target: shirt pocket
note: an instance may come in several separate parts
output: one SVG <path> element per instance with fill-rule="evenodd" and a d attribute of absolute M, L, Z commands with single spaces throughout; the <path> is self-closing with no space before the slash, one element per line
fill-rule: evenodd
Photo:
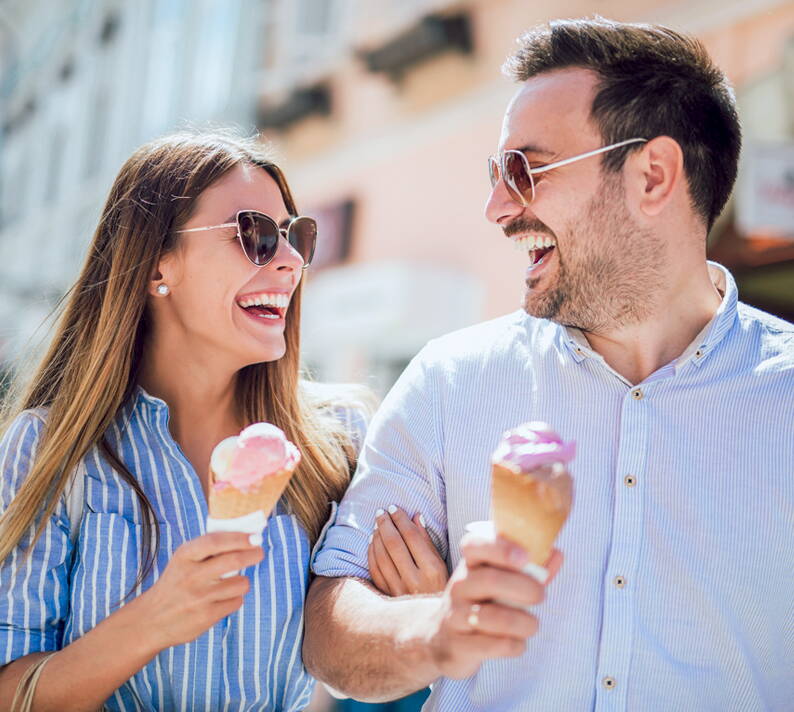
<path fill-rule="evenodd" d="M 130 497 L 136 497 L 135 492 L 119 492 L 120 488 L 90 476 L 85 476 L 85 505 L 76 542 L 70 583 L 71 615 L 65 634 L 68 642 L 81 636 L 153 583 L 160 570 L 163 547 L 157 553 L 157 559 L 141 584 L 137 585 L 142 562 L 142 547 L 146 533 L 140 519 L 140 507 L 132 504 Z M 163 523 L 159 522 L 161 542 L 164 536 Z M 151 548 L 155 544 L 152 531 Z"/>

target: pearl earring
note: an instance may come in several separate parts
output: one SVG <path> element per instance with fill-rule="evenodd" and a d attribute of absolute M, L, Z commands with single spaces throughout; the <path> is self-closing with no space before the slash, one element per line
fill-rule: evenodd
<path fill-rule="evenodd" d="M 169 287 L 165 284 L 159 284 L 156 290 L 158 294 L 164 296 L 168 295 L 170 291 Z"/>

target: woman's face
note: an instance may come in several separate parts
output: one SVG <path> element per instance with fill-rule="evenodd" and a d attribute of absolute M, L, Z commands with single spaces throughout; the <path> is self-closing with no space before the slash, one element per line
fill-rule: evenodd
<path fill-rule="evenodd" d="M 302 275 L 302 257 L 281 237 L 276 255 L 270 263 L 261 267 L 252 264 L 243 253 L 235 226 L 178 235 L 177 247 L 161 259 L 158 278 L 152 284 L 154 318 L 159 321 L 156 330 L 170 346 L 178 339 L 179 350 L 206 364 L 222 362 L 223 366 L 235 371 L 247 365 L 280 359 L 286 351 L 284 332 L 289 303 Z M 289 216 L 277 184 L 272 177 L 261 168 L 249 165 L 238 165 L 199 196 L 194 214 L 181 229 L 210 226 L 231 222 L 239 210 L 256 210 L 271 216 L 280 226 Z M 155 288 L 162 282 L 170 288 L 167 296 L 158 295 Z M 249 305 L 254 300 L 260 305 Z"/>

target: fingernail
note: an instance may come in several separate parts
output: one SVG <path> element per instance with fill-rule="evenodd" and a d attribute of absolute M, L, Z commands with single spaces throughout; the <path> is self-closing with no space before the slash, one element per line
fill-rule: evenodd
<path fill-rule="evenodd" d="M 395 514 L 396 513 L 398 508 L 394 505 L 390 505 L 388 508 L 388 512 L 391 514 Z"/>
<path fill-rule="evenodd" d="M 528 561 L 528 556 L 526 552 L 522 549 L 514 546 L 510 553 L 510 559 L 514 564 L 518 565 L 522 565 Z"/>
<path fill-rule="evenodd" d="M 263 535 L 260 533 L 256 533 L 249 536 L 249 543 L 253 546 L 261 546 L 263 542 Z"/>
<path fill-rule="evenodd" d="M 378 509 L 375 514 L 375 517 L 378 518 L 382 516 L 385 513 L 383 509 Z"/>
<path fill-rule="evenodd" d="M 368 544 L 371 544 L 373 540 L 374 536 L 374 532 L 372 535 L 371 533 L 368 539 Z"/>
<path fill-rule="evenodd" d="M 424 528 L 426 528 L 426 522 L 422 514 L 420 514 L 419 517 L 419 521 L 420 525 Z"/>

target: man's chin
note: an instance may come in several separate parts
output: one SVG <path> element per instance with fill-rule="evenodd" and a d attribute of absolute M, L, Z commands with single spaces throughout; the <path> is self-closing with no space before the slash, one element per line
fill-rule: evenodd
<path fill-rule="evenodd" d="M 524 310 L 528 315 L 537 318 L 553 320 L 558 316 L 563 300 L 562 296 L 555 290 L 551 291 L 547 290 L 539 290 L 533 289 L 528 280 L 525 293 L 523 306 Z"/>

